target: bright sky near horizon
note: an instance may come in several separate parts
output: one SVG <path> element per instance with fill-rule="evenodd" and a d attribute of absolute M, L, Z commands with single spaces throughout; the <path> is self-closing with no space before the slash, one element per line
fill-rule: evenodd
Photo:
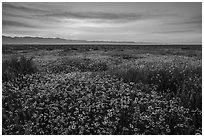
<path fill-rule="evenodd" d="M 34 2 L 36 3 L 27 2 L 19 3 L 21 2 L 14 3 L 2 2 L 2 31 L 3 35 L 10 36 L 54 37 L 70 39 L 87 40 L 100 40 L 123 41 L 150 42 L 174 44 L 172 43 L 187 44 L 202 44 L 202 2 L 187 2 L 183 3 L 173 2 L 175 3 L 165 2 L 161 3 L 157 2 L 144 2 L 146 3 L 138 2 L 126 2 L 122 3 L 116 2 L 76 2 L 78 3 L 70 2 L 64 3 L 60 2 L 44 3 Z"/>

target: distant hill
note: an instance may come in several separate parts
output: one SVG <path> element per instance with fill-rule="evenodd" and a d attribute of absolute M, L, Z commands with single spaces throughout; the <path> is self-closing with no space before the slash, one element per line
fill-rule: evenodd
<path fill-rule="evenodd" d="M 61 44 L 72 43 L 83 42 L 87 42 L 84 40 L 71 40 L 56 38 L 50 38 L 34 37 L 14 37 L 2 36 L 2 43 L 5 44 Z"/>
<path fill-rule="evenodd" d="M 72 40 L 57 38 L 50 38 L 34 37 L 14 37 L 2 36 L 2 44 L 81 44 L 79 43 L 88 44 L 137 44 L 134 42 L 125 42 L 109 41 L 94 41 L 78 40 Z"/>
<path fill-rule="evenodd" d="M 47 44 L 51 45 L 55 44 L 103 44 L 109 44 L 126 45 L 203 45 L 201 44 L 195 44 L 189 43 L 185 44 L 181 44 L 171 43 L 173 44 L 166 43 L 148 42 L 143 42 L 125 41 L 96 41 L 78 40 L 73 40 L 58 38 L 52 38 L 34 37 L 14 37 L 4 36 L 3 34 L 2 39 L 2 44 L 6 45 L 7 44 L 40 44 Z"/>

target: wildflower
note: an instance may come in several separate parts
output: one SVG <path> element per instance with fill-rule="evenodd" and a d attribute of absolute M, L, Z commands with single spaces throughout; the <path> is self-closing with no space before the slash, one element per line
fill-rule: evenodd
<path fill-rule="evenodd" d="M 94 123 L 95 127 L 98 127 L 100 124 L 97 122 Z"/>
<path fill-rule="evenodd" d="M 131 128 L 133 128 L 135 127 L 131 124 L 129 124 L 130 129 Z"/>
<path fill-rule="evenodd" d="M 178 125 L 181 127 L 184 127 L 184 125 L 182 124 Z"/>
<path fill-rule="evenodd" d="M 202 135 L 202 133 L 197 133 L 194 135 Z"/>
<path fill-rule="evenodd" d="M 149 125 L 145 125 L 146 129 L 147 128 L 151 127 Z"/>
<path fill-rule="evenodd" d="M 153 110 L 152 106 L 148 106 L 148 109 L 149 111 Z"/>
<path fill-rule="evenodd" d="M 144 116 L 139 117 L 142 119 L 140 120 L 145 120 L 147 118 Z"/>
<path fill-rule="evenodd" d="M 156 121 L 156 124 L 159 125 L 161 124 L 161 121 Z"/>
<path fill-rule="evenodd" d="M 138 132 L 140 130 L 138 128 L 134 128 L 134 132 Z"/>
<path fill-rule="evenodd" d="M 125 131 L 129 131 L 130 130 L 126 127 L 122 127 L 124 128 L 121 130 Z"/>
<path fill-rule="evenodd" d="M 168 128 L 166 128 L 166 132 L 169 133 L 172 131 Z"/>

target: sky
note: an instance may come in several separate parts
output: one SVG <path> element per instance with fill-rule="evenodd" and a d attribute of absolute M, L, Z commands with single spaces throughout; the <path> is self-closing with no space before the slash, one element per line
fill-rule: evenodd
<path fill-rule="evenodd" d="M 173 2 L 175 3 L 165 2 L 161 3 L 157 2 L 121 2 L 123 3 L 115 2 L 73 2 L 64 3 L 60 2 L 41 3 L 37 2 L 18 2 L 14 3 L 10 2 L 2 2 L 2 34 L 7 36 L 18 37 L 28 36 L 35 37 L 57 38 L 61 38 L 79 40 L 94 40 L 123 41 L 127 41 L 161 43 L 166 43 L 171 44 L 175 43 L 184 44 L 202 44 L 202 2 L 187 2 L 183 3 Z"/>

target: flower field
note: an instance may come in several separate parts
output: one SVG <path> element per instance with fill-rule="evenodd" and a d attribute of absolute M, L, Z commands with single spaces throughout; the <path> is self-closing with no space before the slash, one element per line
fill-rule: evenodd
<path fill-rule="evenodd" d="M 65 54 L 61 57 L 57 55 L 58 59 L 52 62 L 46 64 L 46 60 L 41 64 L 43 55 L 39 55 L 39 58 L 36 57 L 34 61 L 38 68 L 37 72 L 30 74 L 20 74 L 14 78 L 3 80 L 2 87 L 2 134 L 19 135 L 25 134 L 28 135 L 189 135 L 202 134 L 202 66 L 201 60 L 196 57 L 189 57 L 177 55 L 171 55 L 137 54 L 137 58 L 132 55 L 122 57 L 113 55 L 115 51 L 111 53 L 95 51 L 89 51 L 84 58 L 78 57 L 85 53 L 75 51 L 77 55 L 69 54 Z M 94 55 L 98 55 L 97 59 Z"/>

